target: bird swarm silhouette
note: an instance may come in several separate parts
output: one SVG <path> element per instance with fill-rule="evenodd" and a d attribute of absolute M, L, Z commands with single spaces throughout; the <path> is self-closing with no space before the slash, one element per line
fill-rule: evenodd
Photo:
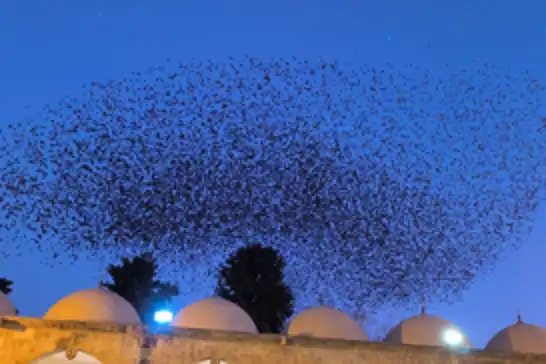
<path fill-rule="evenodd" d="M 160 260 L 184 266 L 188 262 L 207 264 L 216 251 L 227 255 L 239 244 L 258 242 L 280 249 L 287 261 L 287 278 L 300 299 L 311 301 L 318 297 L 346 310 L 389 303 L 407 303 L 425 299 L 451 299 L 468 286 L 477 274 L 492 266 L 500 253 L 521 241 L 528 231 L 543 188 L 544 120 L 539 114 L 544 89 L 527 74 L 509 76 L 485 64 L 477 70 L 438 74 L 414 66 L 377 68 L 333 62 L 290 59 L 263 60 L 249 57 L 241 60 L 178 63 L 170 62 L 124 79 L 90 83 L 82 98 L 67 98 L 47 108 L 35 122 L 11 126 L 3 135 L 2 150 L 5 165 L 0 176 L 1 227 L 22 239 L 32 239 L 40 249 L 51 248 L 54 254 L 67 250 L 77 257 L 113 252 L 117 254 L 154 249 Z M 11 237 L 3 239 L 4 249 L 14 249 Z"/>

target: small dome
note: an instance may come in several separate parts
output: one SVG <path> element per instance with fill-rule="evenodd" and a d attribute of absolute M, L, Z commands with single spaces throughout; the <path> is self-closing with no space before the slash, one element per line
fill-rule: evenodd
<path fill-rule="evenodd" d="M 403 321 L 391 330 L 387 335 L 384 341 L 389 343 L 398 344 L 432 346 L 443 346 L 463 348 L 469 349 L 472 348 L 472 344 L 460 329 L 448 321 L 442 318 L 423 313 L 420 315 L 412 317 Z"/>
<path fill-rule="evenodd" d="M 318 306 L 306 310 L 297 315 L 291 322 L 288 327 L 288 336 L 307 336 L 319 338 L 325 338 L 357 341 L 362 340 L 367 340 L 367 336 L 359 325 L 346 314 L 344 312 L 331 308 L 322 306 Z"/>
<path fill-rule="evenodd" d="M 546 329 L 540 327 L 535 325 L 524 323 L 519 317 L 516 323 L 502 330 L 493 337 L 486 346 L 486 350 L 498 351 L 510 353 L 514 352 L 534 354 L 546 354 Z"/>
<path fill-rule="evenodd" d="M 17 312 L 15 308 L 12 304 L 11 301 L 8 296 L 2 292 L 0 292 L 0 316 L 16 316 Z"/>
<path fill-rule="evenodd" d="M 131 304 L 117 294 L 101 288 L 84 290 L 79 291 L 65 297 L 52 306 L 44 316 L 44 319 L 57 320 L 92 321 L 117 323 L 118 324 L 140 324 L 141 322 L 138 314 Z"/>
<path fill-rule="evenodd" d="M 196 302 L 185 307 L 177 314 L 173 321 L 172 326 L 182 328 L 199 329 L 225 331 L 253 333 L 257 333 L 258 331 L 251 317 L 242 309 L 234 303 L 218 297 L 211 297 Z"/>

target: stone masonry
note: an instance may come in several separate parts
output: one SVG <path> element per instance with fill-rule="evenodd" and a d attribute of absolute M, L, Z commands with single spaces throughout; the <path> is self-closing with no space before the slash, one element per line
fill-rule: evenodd
<path fill-rule="evenodd" d="M 31 318 L 5 317 L 0 319 L 0 364 L 39 364 L 39 359 L 50 354 L 63 351 L 73 357 L 79 351 L 93 356 L 104 364 L 195 364 L 208 360 L 217 363 L 223 361 L 229 364 L 412 364 L 546 364 L 546 357 L 527 355 L 506 355 L 480 351 L 456 353 L 440 348 L 392 345 L 379 343 L 355 342 L 306 338 L 287 338 L 275 335 L 258 335 L 175 329 L 153 335 L 144 331 L 142 327 L 85 322 L 51 321 Z"/>

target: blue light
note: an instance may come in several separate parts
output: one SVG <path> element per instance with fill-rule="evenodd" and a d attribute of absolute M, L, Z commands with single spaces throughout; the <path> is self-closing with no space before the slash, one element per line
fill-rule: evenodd
<path fill-rule="evenodd" d="M 154 313 L 154 320 L 155 322 L 160 324 L 164 324 L 172 322 L 173 318 L 173 313 L 167 310 L 159 310 Z"/>

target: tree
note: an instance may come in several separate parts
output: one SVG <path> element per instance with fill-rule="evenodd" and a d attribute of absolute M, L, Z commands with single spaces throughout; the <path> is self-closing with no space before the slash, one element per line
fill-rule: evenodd
<path fill-rule="evenodd" d="M 256 325 L 260 333 L 281 333 L 284 323 L 293 313 L 294 298 L 291 290 L 284 280 L 284 274 L 285 260 L 272 248 L 263 246 L 259 244 L 255 244 L 238 249 L 232 256 L 230 256 L 220 270 L 215 294 L 236 304 L 248 313 Z"/>
<path fill-rule="evenodd" d="M 12 292 L 12 286 L 14 282 L 8 279 L 4 278 L 0 278 L 0 292 L 5 293 L 3 294 L 8 294 Z"/>
<path fill-rule="evenodd" d="M 173 297 L 179 294 L 177 286 L 173 284 L 162 282 L 156 279 L 157 275 L 157 264 L 150 254 L 144 254 L 131 259 L 123 257 L 121 265 L 110 265 L 107 269 L 113 283 L 105 282 L 101 282 L 101 285 L 113 292 L 117 293 L 131 303 L 144 323 L 149 324 L 153 322 L 153 316 L 156 310 L 163 308 L 169 303 Z"/>
<path fill-rule="evenodd" d="M 36 119 L 12 126 L 0 140 L 0 204 L 0 228 L 14 233 L 0 235 L 3 251 L 14 251 L 12 236 L 33 239 L 38 248 L 83 256 L 151 250 L 174 267 L 198 262 L 212 271 L 216 259 L 208 259 L 212 251 L 217 257 L 232 250 L 241 241 L 259 241 L 284 253 L 287 279 L 302 304 L 320 294 L 337 307 L 351 313 L 355 308 L 350 305 L 417 304 L 425 296 L 428 301 L 452 299 L 469 286 L 480 273 L 493 266 L 500 254 L 525 239 L 543 190 L 546 145 L 543 114 L 540 107 L 544 94 L 541 84 L 527 75 L 514 75 L 490 66 L 443 75 L 414 67 L 340 65 L 336 62 L 276 59 L 266 60 L 250 57 L 238 62 L 191 62 L 155 68 L 126 79 L 92 83 L 83 98 L 67 98 L 48 108 Z"/>

